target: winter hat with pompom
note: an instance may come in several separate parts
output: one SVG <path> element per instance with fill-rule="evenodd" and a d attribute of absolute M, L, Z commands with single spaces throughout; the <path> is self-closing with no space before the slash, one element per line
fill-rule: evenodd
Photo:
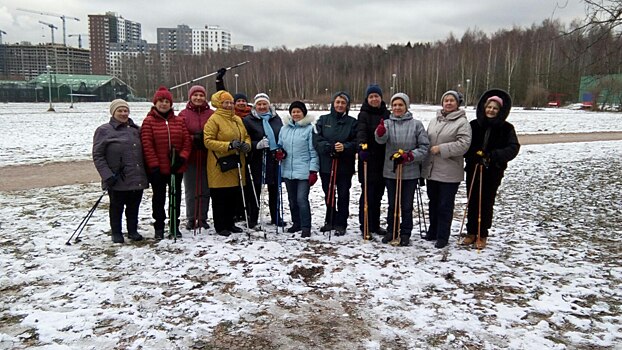
<path fill-rule="evenodd" d="M 158 101 L 163 99 L 167 99 L 171 104 L 172 106 L 173 102 L 173 97 L 170 91 L 164 86 L 160 86 L 156 92 L 155 93 L 152 100 L 153 104 L 154 104 Z"/>

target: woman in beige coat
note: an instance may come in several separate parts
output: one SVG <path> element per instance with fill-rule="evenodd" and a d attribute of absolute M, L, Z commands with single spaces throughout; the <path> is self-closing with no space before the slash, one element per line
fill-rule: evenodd
<path fill-rule="evenodd" d="M 246 154 L 251 150 L 250 139 L 240 118 L 235 116 L 233 110 L 233 97 L 226 90 L 221 90 L 212 95 L 211 100 L 212 107 L 218 108 L 206 123 L 204 129 L 204 143 L 208 150 L 207 163 L 207 170 L 212 206 L 214 225 L 217 234 L 228 237 L 232 232 L 237 233 L 242 232 L 242 229 L 234 225 L 234 218 L 241 195 L 240 187 L 245 185 Z M 228 170 L 224 169 L 217 163 L 218 159 L 237 154 L 241 165 Z"/>
<path fill-rule="evenodd" d="M 464 110 L 459 109 L 462 99 L 461 95 L 455 91 L 451 90 L 444 93 L 441 99 L 442 109 L 437 112 L 437 116 L 429 122 L 428 133 L 430 144 L 430 151 L 425 163 L 423 173 L 427 181 L 427 191 L 429 199 L 429 205 L 430 227 L 424 239 L 436 241 L 435 248 L 444 248 L 448 243 L 452 222 L 455 198 L 459 185 L 464 178 L 464 160 L 463 156 L 469 148 L 471 140 L 471 129 Z"/>

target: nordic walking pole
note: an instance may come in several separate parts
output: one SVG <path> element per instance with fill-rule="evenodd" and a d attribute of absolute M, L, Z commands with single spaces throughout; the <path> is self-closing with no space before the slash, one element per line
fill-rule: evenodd
<path fill-rule="evenodd" d="M 201 164 L 201 158 L 199 154 L 197 154 L 195 160 L 196 171 L 195 172 L 195 191 L 194 204 L 193 227 L 193 235 L 196 236 L 197 232 L 197 226 L 199 226 L 199 234 L 200 232 L 200 222 L 201 198 L 200 196 L 202 192 Z M 199 213 L 199 218 L 197 218 L 197 213 Z M 198 149 L 196 153 L 199 153 Z"/>
<path fill-rule="evenodd" d="M 368 165 L 366 160 L 364 160 L 363 165 L 364 188 L 364 231 L 363 229 L 364 240 L 370 240 L 371 238 L 369 232 L 369 225 L 368 218 L 369 214 L 368 209 L 368 196 L 367 173 L 367 165 Z"/>
<path fill-rule="evenodd" d="M 176 187 L 175 185 L 176 181 L 176 177 L 175 173 L 171 171 L 170 177 L 169 192 L 169 232 L 173 237 L 175 243 L 177 238 L 177 218 L 175 210 L 176 200 L 175 201 L 176 193 Z M 173 152 L 172 165 L 175 160 L 175 156 Z"/>
<path fill-rule="evenodd" d="M 420 183 L 416 186 L 417 202 L 418 218 L 419 222 L 420 236 L 422 238 L 424 238 L 426 233 L 428 229 L 427 224 L 425 217 L 425 209 L 422 197 L 421 191 L 421 187 Z M 422 231 L 421 225 L 421 221 L 423 218 L 423 222 L 424 226 Z M 418 180 L 422 180 L 424 179 L 420 179 Z"/>
<path fill-rule="evenodd" d="M 218 74 L 218 71 L 216 71 L 205 75 L 191 80 L 181 84 L 176 85 L 168 89 L 171 90 L 185 86 L 191 84 L 208 77 Z M 245 61 L 226 68 L 227 71 L 244 65 L 250 62 L 251 61 Z"/>
<path fill-rule="evenodd" d="M 283 220 L 284 212 L 283 208 L 282 185 L 282 162 L 283 161 L 279 160 L 278 164 L 277 183 L 278 188 L 277 211 L 277 232 L 278 234 L 279 220 L 279 215 L 281 221 Z M 282 228 L 282 233 L 286 232 L 285 231 L 284 224 Z"/>
<path fill-rule="evenodd" d="M 239 184 L 242 196 L 243 205 L 245 218 L 246 222 L 247 230 L 248 237 L 250 238 L 250 227 L 248 219 L 247 206 L 244 191 L 242 180 L 241 167 L 241 156 L 238 162 L 237 161 L 238 172 Z M 238 155 L 240 155 L 239 152 Z"/>
<path fill-rule="evenodd" d="M 95 203 L 87 213 L 78 226 L 74 231 L 67 241 L 65 245 L 71 245 L 70 241 L 74 236 L 78 231 L 78 235 L 76 237 L 74 242 L 77 243 L 81 241 L 79 237 L 86 225 L 100 203 L 104 195 L 108 193 L 106 188 L 101 195 Z"/>
<path fill-rule="evenodd" d="M 401 202 L 402 180 L 402 174 L 403 164 L 399 163 L 397 166 L 396 185 L 395 206 L 394 211 L 393 234 L 393 239 L 390 244 L 396 246 L 400 244 L 399 234 L 400 216 Z"/>
<path fill-rule="evenodd" d="M 267 149 L 266 148 L 263 149 L 262 160 L 262 167 L 260 195 L 259 208 L 258 207 L 259 214 L 258 212 L 260 227 L 262 231 L 264 231 L 264 236 L 266 239 L 267 235 L 267 234 L 264 230 L 263 221 L 263 203 L 265 199 L 264 190 L 265 181 L 266 173 Z"/>
<path fill-rule="evenodd" d="M 481 215 L 482 197 L 483 167 L 482 163 L 477 166 L 480 168 L 479 175 L 479 188 L 478 209 L 478 223 L 477 236 L 476 243 L 480 242 L 481 234 Z M 476 244 L 477 251 L 478 253 L 480 252 L 480 248 L 478 244 Z"/>
<path fill-rule="evenodd" d="M 462 235 L 464 224 L 466 218 L 468 206 L 471 199 L 472 192 L 474 184 L 475 178 L 476 178 L 479 171 L 479 164 L 475 165 L 475 170 L 472 178 L 467 197 L 467 202 L 464 209 L 463 216 L 459 233 L 459 237 L 461 237 L 461 239 L 460 243 L 464 240 L 465 236 Z"/>
<path fill-rule="evenodd" d="M 335 206 L 336 178 L 337 174 L 338 160 L 337 158 L 332 158 L 331 173 L 329 179 L 329 195 L 327 199 L 328 203 L 329 213 L 329 221 L 328 223 L 330 227 L 329 234 L 329 241 L 331 240 L 333 225 L 335 210 L 336 210 Z"/>

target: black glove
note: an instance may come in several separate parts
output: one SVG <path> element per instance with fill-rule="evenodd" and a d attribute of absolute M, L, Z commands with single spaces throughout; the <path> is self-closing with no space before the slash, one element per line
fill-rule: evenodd
<path fill-rule="evenodd" d="M 119 173 L 115 173 L 104 181 L 106 189 L 110 189 L 117 183 L 120 178 L 120 174 Z"/>
<path fill-rule="evenodd" d="M 250 152 L 251 150 L 251 146 L 250 144 L 245 142 L 241 142 L 241 143 L 238 149 L 243 152 L 246 153 Z"/>
<path fill-rule="evenodd" d="M 178 172 L 185 163 L 186 161 L 185 157 L 177 156 L 176 155 L 175 160 L 171 166 L 171 174 L 175 173 L 176 175 Z"/>
<path fill-rule="evenodd" d="M 226 75 L 227 69 L 225 68 L 220 68 L 216 77 L 217 82 L 218 81 L 222 81 L 224 77 L 225 73 Z"/>
<path fill-rule="evenodd" d="M 235 149 L 238 150 L 240 149 L 242 142 L 238 140 L 232 140 L 229 145 L 228 149 L 231 150 Z"/>
<path fill-rule="evenodd" d="M 488 168 L 490 164 L 490 159 L 489 155 L 482 150 L 480 150 L 476 152 L 476 157 L 478 161 L 478 164 L 484 165 L 485 168 Z"/>
<path fill-rule="evenodd" d="M 204 141 L 204 137 L 203 132 L 200 132 L 193 135 L 193 144 L 195 148 L 195 149 L 200 150 L 206 149 L 205 146 Z"/>
<path fill-rule="evenodd" d="M 279 148 L 273 151 L 273 156 L 276 161 L 281 161 L 287 158 L 287 153 L 283 148 Z"/>

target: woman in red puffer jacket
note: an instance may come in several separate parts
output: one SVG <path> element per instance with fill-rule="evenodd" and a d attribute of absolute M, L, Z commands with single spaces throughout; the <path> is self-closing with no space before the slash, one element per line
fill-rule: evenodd
<path fill-rule="evenodd" d="M 141 127 L 141 139 L 145 161 L 153 191 L 152 206 L 152 215 L 155 220 L 154 227 L 156 239 L 163 239 L 166 215 L 165 208 L 167 186 L 170 186 L 171 174 L 175 173 L 175 208 L 176 218 L 168 218 L 176 220 L 176 237 L 182 237 L 179 228 L 179 219 L 181 195 L 181 184 L 191 151 L 191 140 L 183 118 L 175 115 L 172 107 L 173 101 L 172 95 L 166 87 L 160 87 L 154 95 L 153 100 L 154 105 L 149 112 Z"/>

